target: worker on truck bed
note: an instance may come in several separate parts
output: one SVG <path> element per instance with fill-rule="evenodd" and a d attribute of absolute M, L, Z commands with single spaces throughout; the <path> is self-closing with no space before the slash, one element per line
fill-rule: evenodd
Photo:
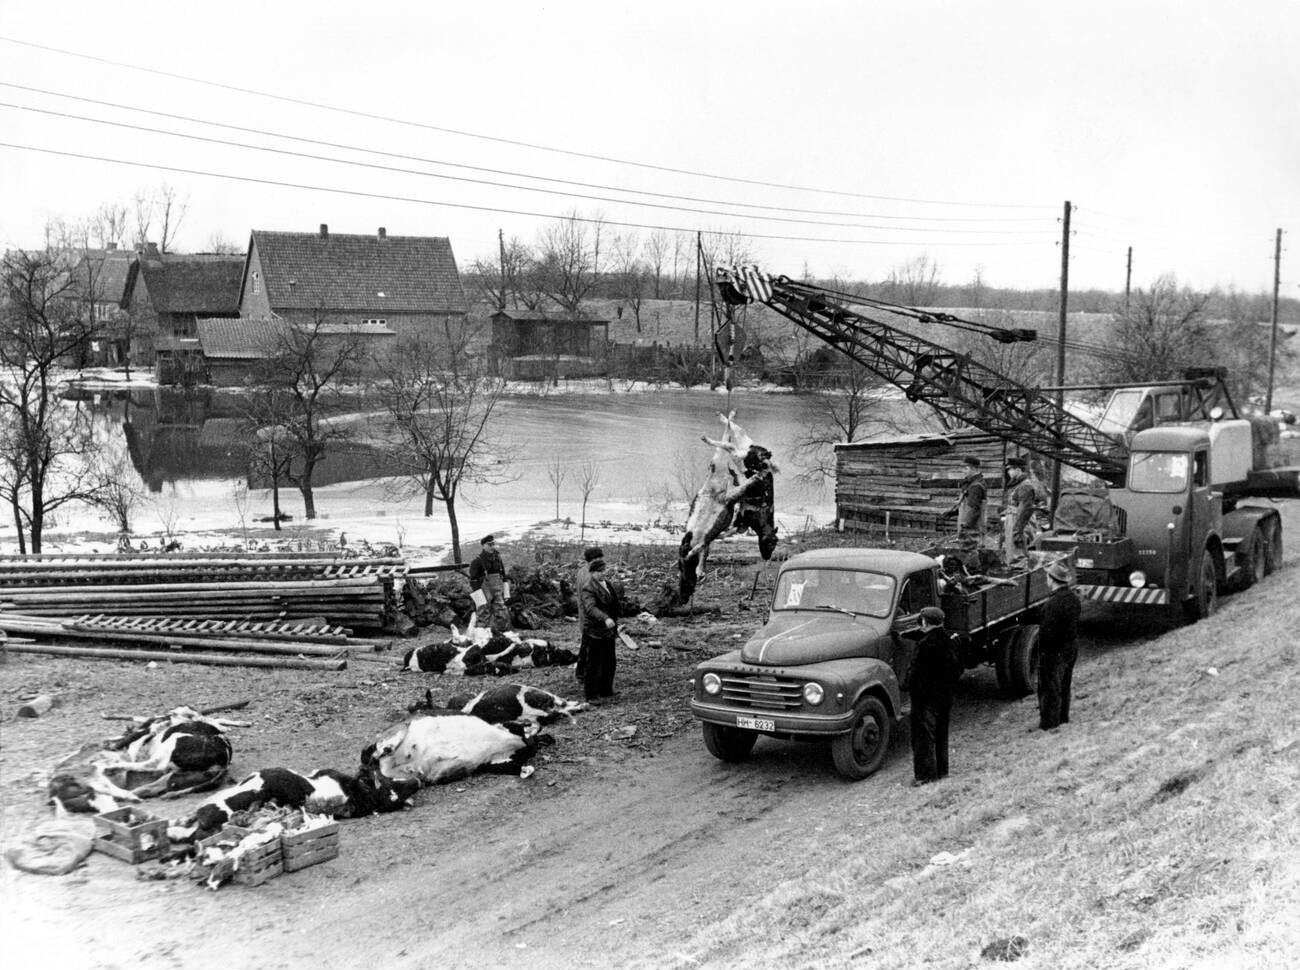
<path fill-rule="evenodd" d="M 962 458 L 966 473 L 961 482 L 961 492 L 957 503 L 943 514 L 944 518 L 956 515 L 958 544 L 964 548 L 977 548 L 984 534 L 987 493 L 982 474 L 980 459 L 971 456 Z"/>
<path fill-rule="evenodd" d="M 1007 547 L 1005 552 L 1008 563 L 1020 558 L 1025 558 L 1036 534 L 1033 524 L 1033 517 L 1036 506 L 1045 499 L 1046 492 L 1041 483 L 1029 472 L 1025 459 L 1011 456 L 1006 463 L 1006 480 L 1003 515 Z"/>
<path fill-rule="evenodd" d="M 1051 594 L 1044 605 L 1040 627 L 1038 692 L 1041 730 L 1049 730 L 1069 721 L 1069 714 L 1073 667 L 1077 658 L 1077 627 L 1081 606 L 1078 596 L 1070 586 L 1071 570 L 1066 562 L 1059 560 L 1048 566 L 1047 577 Z"/>
<path fill-rule="evenodd" d="M 916 645 L 903 685 L 909 691 L 911 701 L 910 724 L 914 769 L 913 788 L 948 776 L 948 736 L 953 684 L 960 670 L 955 645 L 943 627 L 946 617 L 941 608 L 930 606 L 921 610 L 919 618 L 922 636 Z"/>

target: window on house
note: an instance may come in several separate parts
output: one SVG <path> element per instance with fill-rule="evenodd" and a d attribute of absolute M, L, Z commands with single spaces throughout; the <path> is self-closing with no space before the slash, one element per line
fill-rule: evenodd
<path fill-rule="evenodd" d="M 367 318 L 360 321 L 364 325 L 386 326 L 387 323 L 386 318 Z"/>
<path fill-rule="evenodd" d="M 253 295 L 259 295 L 261 292 L 261 281 L 259 272 L 255 272 L 252 274 L 251 283 L 252 291 Z"/>

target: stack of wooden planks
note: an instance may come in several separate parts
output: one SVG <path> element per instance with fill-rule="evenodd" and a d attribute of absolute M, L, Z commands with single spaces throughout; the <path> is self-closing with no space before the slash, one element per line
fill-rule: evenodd
<path fill-rule="evenodd" d="M 401 559 L 346 559 L 319 553 L 193 553 L 0 556 L 0 629 L 8 638 L 8 651 L 112 659 L 164 660 L 226 665 L 343 669 L 348 656 L 384 648 L 384 642 L 353 638 L 352 628 L 382 630 L 395 620 L 400 601 L 394 585 L 406 575 L 406 565 Z"/>

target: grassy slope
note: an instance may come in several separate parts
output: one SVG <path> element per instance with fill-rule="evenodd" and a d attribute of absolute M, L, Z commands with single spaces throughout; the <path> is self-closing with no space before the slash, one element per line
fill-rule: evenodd
<path fill-rule="evenodd" d="M 1295 633 L 1300 620 L 1293 567 L 1228 602 L 1210 621 L 1085 658 L 1078 669 L 1072 723 L 1049 735 L 1037 730 L 1032 698 L 957 731 L 953 740 L 954 775 L 945 783 L 924 789 L 874 788 L 872 780 L 850 789 L 848 822 L 832 827 L 800 876 L 680 949 L 697 965 L 750 967 L 756 952 L 765 966 L 966 967 L 979 964 L 983 945 L 1018 934 L 1030 942 L 1019 967 L 1180 968 L 1300 966 L 1300 724 Z M 962 854 L 959 862 L 936 866 L 929 861 L 940 852 Z"/>

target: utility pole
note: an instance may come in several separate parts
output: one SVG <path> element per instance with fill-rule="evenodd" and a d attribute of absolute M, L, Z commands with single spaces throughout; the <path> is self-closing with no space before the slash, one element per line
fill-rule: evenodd
<path fill-rule="evenodd" d="M 701 296 L 700 285 L 701 268 L 703 264 L 702 241 L 702 233 L 697 230 L 697 267 L 695 285 L 694 341 L 698 346 L 700 335 L 700 300 Z"/>
<path fill-rule="evenodd" d="M 1063 231 L 1061 247 L 1062 258 L 1061 263 L 1059 308 L 1057 342 L 1056 386 L 1062 389 L 1065 383 L 1066 355 L 1066 330 L 1068 305 L 1070 220 L 1072 208 L 1070 201 L 1065 200 L 1063 211 Z M 1057 461 L 1053 464 L 1051 487 L 1051 509 L 1054 516 L 1059 503 L 1061 475 L 1061 463 Z M 1057 393 L 1057 407 L 1064 407 L 1064 391 L 1060 389 Z"/>
<path fill-rule="evenodd" d="M 1132 268 L 1132 247 L 1129 246 L 1127 252 L 1126 276 L 1124 305 L 1126 312 L 1129 308 Z"/>
<path fill-rule="evenodd" d="M 499 228 L 498 232 L 499 246 L 499 255 L 501 279 L 501 289 L 499 299 L 499 310 L 503 312 L 506 308 L 507 274 L 503 230 Z"/>
<path fill-rule="evenodd" d="M 1275 266 L 1272 308 L 1267 391 L 1265 401 L 1265 414 L 1270 413 L 1272 409 L 1272 400 L 1274 385 L 1276 351 L 1278 331 L 1278 320 L 1280 277 L 1280 265 L 1281 243 L 1283 230 L 1279 227 L 1276 231 L 1274 260 Z"/>

